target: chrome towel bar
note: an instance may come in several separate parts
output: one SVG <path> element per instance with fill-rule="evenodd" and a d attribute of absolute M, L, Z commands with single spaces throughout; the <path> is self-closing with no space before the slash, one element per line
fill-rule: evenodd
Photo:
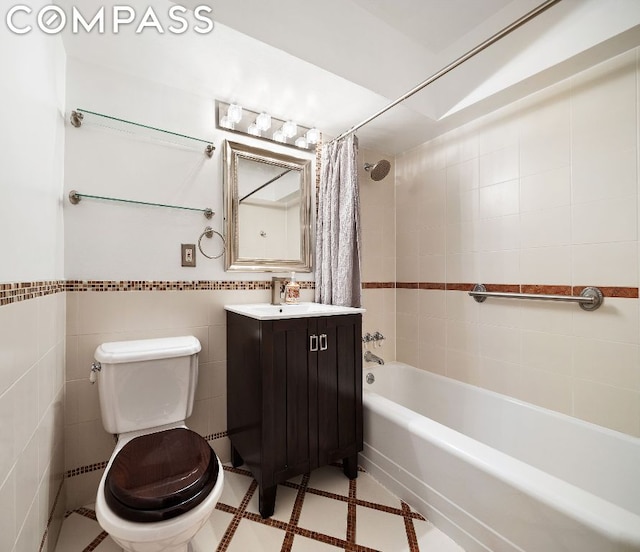
<path fill-rule="evenodd" d="M 469 294 L 479 303 L 484 302 L 488 297 L 521 299 L 578 303 L 583 310 L 592 311 L 597 309 L 602 305 L 604 298 L 602 293 L 598 287 L 587 287 L 583 289 L 579 296 L 538 294 L 524 293 L 498 292 L 488 292 L 483 284 L 476 284 L 473 289 Z"/>

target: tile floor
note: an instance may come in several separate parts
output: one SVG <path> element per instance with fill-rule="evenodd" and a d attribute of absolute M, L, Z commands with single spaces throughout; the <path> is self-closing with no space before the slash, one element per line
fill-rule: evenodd
<path fill-rule="evenodd" d="M 342 550 L 353 552 L 379 551 L 384 552 L 463 552 L 460 547 L 407 505 L 391 494 L 367 473 L 361 471 L 357 479 L 350 482 L 343 474 L 340 466 L 328 466 L 291 480 L 278 487 L 275 512 L 271 518 L 264 520 L 258 513 L 257 485 L 247 470 L 225 466 L 225 486 L 220 500 L 207 525 L 198 534 L 193 543 L 194 552 L 328 552 Z M 121 552 L 108 535 L 100 529 L 91 506 L 67 513 L 55 552 Z"/>

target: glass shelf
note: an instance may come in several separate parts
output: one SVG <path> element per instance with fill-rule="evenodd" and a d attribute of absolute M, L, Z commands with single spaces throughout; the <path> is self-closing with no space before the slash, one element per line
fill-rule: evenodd
<path fill-rule="evenodd" d="M 123 119 L 95 112 L 81 108 L 78 108 L 71 113 L 70 122 L 74 127 L 79 128 L 85 123 L 135 135 L 150 138 L 174 145 L 183 146 L 192 150 L 196 144 L 204 145 L 204 152 L 210 159 L 213 155 L 215 148 L 210 140 L 206 140 Z"/>

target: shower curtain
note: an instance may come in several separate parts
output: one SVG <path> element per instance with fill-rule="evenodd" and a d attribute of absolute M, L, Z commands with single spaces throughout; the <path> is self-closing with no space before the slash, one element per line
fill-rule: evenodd
<path fill-rule="evenodd" d="M 361 307 L 361 290 L 360 259 L 361 255 L 359 190 L 357 176 L 357 138 L 352 134 L 342 140 L 324 145 L 322 152 L 322 165 L 320 186 L 318 200 L 318 212 L 316 230 L 315 299 L 318 303 L 357 307 Z"/>

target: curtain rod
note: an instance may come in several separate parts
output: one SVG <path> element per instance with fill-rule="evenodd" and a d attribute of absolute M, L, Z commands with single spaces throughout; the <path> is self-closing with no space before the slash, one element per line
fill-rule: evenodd
<path fill-rule="evenodd" d="M 424 88 L 485 49 L 549 8 L 562 0 L 547 0 L 529 12 L 495 34 L 445 67 L 435 73 L 406 93 L 363 121 L 347 130 L 331 141 L 332 143 L 338 141 L 355 132 L 359 129 L 372 121 L 415 94 Z"/>

